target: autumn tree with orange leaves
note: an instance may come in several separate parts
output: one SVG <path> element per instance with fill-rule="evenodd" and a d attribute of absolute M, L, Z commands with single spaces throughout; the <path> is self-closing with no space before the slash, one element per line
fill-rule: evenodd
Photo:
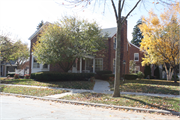
<path fill-rule="evenodd" d="M 163 64 L 165 68 L 167 75 L 167 80 L 171 80 L 173 74 L 173 72 L 175 77 L 177 74 L 177 66 L 179 63 L 179 50 L 180 30 L 180 2 L 176 2 L 176 4 L 172 5 L 168 8 L 164 10 L 164 13 L 163 13 L 159 16 L 156 14 L 151 10 L 149 13 L 149 17 L 147 18 L 143 17 L 143 23 L 144 24 L 140 25 L 140 29 L 144 37 L 142 40 L 140 49 L 146 51 L 144 55 L 145 56 L 143 59 L 142 65 L 149 64 Z M 174 77 L 174 82 L 177 83 L 177 79 L 178 78 Z M 168 63 L 170 67 L 168 71 L 167 66 L 167 65 Z"/>

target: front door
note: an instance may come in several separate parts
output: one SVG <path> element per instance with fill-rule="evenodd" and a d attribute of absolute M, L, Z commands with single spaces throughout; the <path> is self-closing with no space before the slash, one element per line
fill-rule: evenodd
<path fill-rule="evenodd" d="M 72 67 L 72 73 L 77 73 L 77 63 L 75 61 Z"/>
<path fill-rule="evenodd" d="M 85 61 L 86 65 L 86 72 L 89 72 L 87 73 L 91 72 L 92 74 L 93 70 L 93 59 L 88 59 L 88 57 Z"/>

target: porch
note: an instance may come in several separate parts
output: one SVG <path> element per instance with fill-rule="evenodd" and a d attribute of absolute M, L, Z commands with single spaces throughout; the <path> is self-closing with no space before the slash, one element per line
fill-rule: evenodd
<path fill-rule="evenodd" d="M 96 58 L 93 56 L 86 56 L 86 58 L 82 59 L 83 58 L 78 58 L 76 59 L 74 65 L 73 63 L 72 69 L 67 72 L 71 73 L 96 73 L 94 72 L 103 70 L 103 58 Z"/>

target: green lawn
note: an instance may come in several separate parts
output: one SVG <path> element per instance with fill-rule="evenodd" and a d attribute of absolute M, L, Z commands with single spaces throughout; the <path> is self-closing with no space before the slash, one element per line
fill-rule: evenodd
<path fill-rule="evenodd" d="M 9 84 L 24 85 L 40 86 L 56 87 L 63 88 L 79 89 L 88 89 L 92 90 L 94 86 L 95 82 L 85 81 L 68 81 L 52 82 L 44 82 L 36 81 L 32 79 L 5 79 L 0 81 L 2 82 L 0 83 L 5 84 Z"/>
<path fill-rule="evenodd" d="M 62 99 L 74 100 L 87 102 L 100 103 L 111 105 L 123 106 L 136 107 L 151 109 L 159 109 L 168 110 L 179 111 L 180 113 L 179 103 L 179 99 L 177 98 L 169 98 L 155 97 L 145 96 L 127 95 L 121 95 L 121 97 L 113 98 L 112 95 L 103 94 L 99 93 L 83 93 L 74 95 L 66 96 L 62 97 L 64 98 L 59 98 Z"/>
<path fill-rule="evenodd" d="M 122 92 L 138 92 L 149 93 L 153 93 L 166 94 L 179 95 L 180 88 L 179 84 L 179 80 L 178 83 L 174 83 L 173 81 L 162 80 L 150 79 L 143 79 L 141 80 L 125 80 L 123 83 L 121 82 L 120 88 Z M 114 82 L 109 81 L 111 90 L 114 90 Z"/>
<path fill-rule="evenodd" d="M 41 96 L 39 97 L 51 95 L 65 93 L 63 92 L 67 92 L 69 91 L 61 90 L 48 89 L 46 88 L 47 89 L 43 88 L 34 88 L 22 87 L 10 86 L 6 86 L 0 85 L 0 92 L 10 93 L 19 94 L 27 95 L 36 96 Z"/>

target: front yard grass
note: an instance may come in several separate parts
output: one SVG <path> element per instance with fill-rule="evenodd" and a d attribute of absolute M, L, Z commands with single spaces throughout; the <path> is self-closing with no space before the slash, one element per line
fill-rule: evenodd
<path fill-rule="evenodd" d="M 38 96 L 40 97 L 45 96 L 57 94 L 59 94 L 64 93 L 69 91 L 61 90 L 57 90 L 45 88 L 32 88 L 24 87 L 8 86 L 0 85 L 0 92 L 10 93 L 19 94 L 25 95 Z"/>
<path fill-rule="evenodd" d="M 174 83 L 174 81 L 161 80 L 153 79 L 143 79 L 141 80 L 126 80 L 123 82 L 121 82 L 120 88 L 121 92 L 138 92 L 147 93 L 151 93 L 166 94 L 179 95 L 180 88 L 179 85 L 179 80 L 178 83 Z M 109 80 L 110 85 L 110 89 L 113 90 L 114 90 L 114 82 L 110 81 Z"/>
<path fill-rule="evenodd" d="M 149 109 L 157 109 L 170 110 L 180 112 L 179 103 L 179 99 L 177 98 L 169 98 L 155 97 L 145 96 L 127 95 L 121 95 L 121 97 L 115 97 L 117 98 L 112 97 L 112 95 L 97 93 L 80 93 L 75 95 L 65 96 L 59 99 L 64 99 L 73 100 L 82 101 L 86 102 L 99 103 L 111 105 L 123 106 L 136 107 L 144 108 Z"/>
<path fill-rule="evenodd" d="M 5 84 L 9 84 L 24 85 L 39 86 L 55 87 L 62 88 L 80 89 L 87 89 L 92 90 L 94 86 L 95 82 L 85 81 L 65 81 L 51 82 L 50 79 L 48 83 L 47 81 L 45 82 L 38 81 L 31 79 L 5 79 L 0 81 L 2 82 L 0 83 Z"/>

